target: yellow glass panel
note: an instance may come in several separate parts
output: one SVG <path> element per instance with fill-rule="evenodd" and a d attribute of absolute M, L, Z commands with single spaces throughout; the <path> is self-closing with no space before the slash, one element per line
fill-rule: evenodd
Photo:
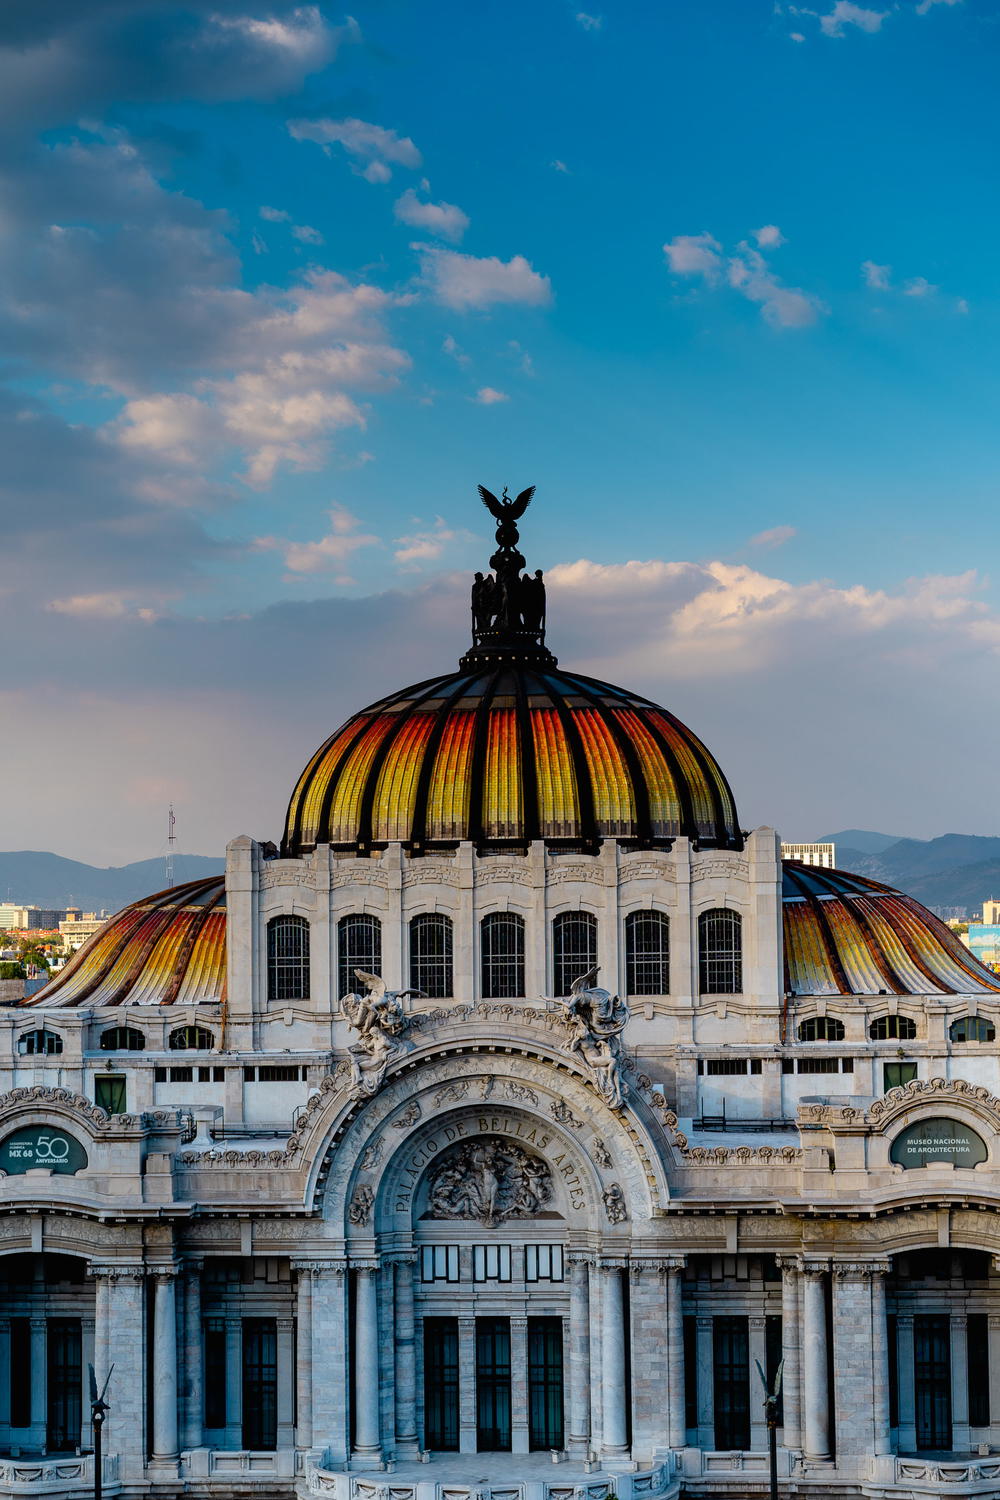
<path fill-rule="evenodd" d="M 461 710 L 450 713 L 437 750 L 428 790 L 426 821 L 426 834 L 429 839 L 462 839 L 468 837 L 471 761 L 477 715 L 475 711 Z"/>
<path fill-rule="evenodd" d="M 492 708 L 489 717 L 483 797 L 482 821 L 487 837 L 512 838 L 524 833 L 523 787 L 517 717 L 513 710 Z"/>
<path fill-rule="evenodd" d="M 406 840 L 410 838 L 418 779 L 423 761 L 426 744 L 434 726 L 435 714 L 421 711 L 406 721 L 391 745 L 379 775 L 372 815 L 372 838 L 378 841 Z"/>
<path fill-rule="evenodd" d="M 661 749 L 637 712 L 630 710 L 615 710 L 616 717 L 626 731 L 640 759 L 648 793 L 653 834 L 658 837 L 677 836 L 681 831 L 681 811 L 674 778 Z"/>
<path fill-rule="evenodd" d="M 579 798 L 573 762 L 559 716 L 555 710 L 537 709 L 530 714 L 534 748 L 538 791 L 540 830 L 543 837 L 572 837 L 580 834 Z"/>
<path fill-rule="evenodd" d="M 384 738 L 398 722 L 398 716 L 383 714 L 374 719 L 348 754 L 333 794 L 328 822 L 329 840 L 330 844 L 351 843 L 357 840 L 361 805 L 371 765 Z"/>
<path fill-rule="evenodd" d="M 595 818 L 600 833 L 608 835 L 628 834 L 634 832 L 636 824 L 635 802 L 629 769 L 602 715 L 592 709 L 581 709 L 574 716 L 582 741 L 589 769 L 594 801 Z"/>

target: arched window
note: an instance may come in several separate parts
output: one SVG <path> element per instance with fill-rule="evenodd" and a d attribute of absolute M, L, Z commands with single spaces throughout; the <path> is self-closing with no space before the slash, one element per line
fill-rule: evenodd
<path fill-rule="evenodd" d="M 102 1033 L 100 1040 L 100 1049 L 108 1051 L 140 1051 L 145 1049 L 146 1039 L 143 1033 L 135 1028 L 126 1026 L 116 1026 Z"/>
<path fill-rule="evenodd" d="M 310 933 L 308 920 L 298 915 L 281 915 L 269 921 L 267 928 L 267 993 L 269 1001 L 305 1000 L 310 996 Z"/>
<path fill-rule="evenodd" d="M 727 908 L 714 908 L 699 914 L 699 937 L 700 993 L 705 994 L 742 994 L 742 920 L 740 914 Z"/>
<path fill-rule="evenodd" d="M 359 990 L 360 984 L 355 975 L 355 969 L 361 969 L 370 973 L 381 974 L 382 957 L 381 940 L 381 924 L 377 917 L 366 914 L 352 914 L 341 918 L 338 924 L 338 986 L 340 998 Z"/>
<path fill-rule="evenodd" d="M 214 1034 L 207 1028 L 195 1025 L 190 1025 L 178 1028 L 171 1032 L 169 1038 L 169 1046 L 171 1050 L 210 1050 L 214 1048 L 215 1042 Z"/>
<path fill-rule="evenodd" d="M 666 995 L 669 991 L 669 920 L 663 913 L 649 910 L 630 912 L 625 921 L 627 992 L 629 996 L 652 995 Z"/>
<path fill-rule="evenodd" d="M 843 1022 L 834 1017 L 818 1016 L 806 1019 L 799 1025 L 798 1032 L 799 1040 L 804 1042 L 827 1041 L 841 1042 L 845 1037 L 845 1028 Z"/>
<path fill-rule="evenodd" d="M 410 923 L 410 986 L 433 998 L 447 998 L 453 996 L 453 923 L 446 914 L 426 913 L 414 917 Z"/>
<path fill-rule="evenodd" d="M 895 1015 L 887 1015 L 876 1018 L 869 1026 L 869 1037 L 874 1040 L 913 1040 L 917 1034 L 916 1022 L 911 1017 Z"/>
<path fill-rule="evenodd" d="M 63 1053 L 63 1040 L 61 1036 L 46 1029 L 36 1029 L 22 1034 L 18 1039 L 17 1048 L 19 1055 L 54 1055 Z"/>
<path fill-rule="evenodd" d="M 950 1030 L 951 1040 L 957 1042 L 994 1042 L 996 1037 L 996 1030 L 993 1022 L 984 1017 L 976 1016 L 965 1016 L 957 1019 L 951 1023 Z"/>
<path fill-rule="evenodd" d="M 555 991 L 556 996 L 568 996 L 573 981 L 584 975 L 597 964 L 597 918 L 589 912 L 563 912 L 553 920 L 553 964 Z"/>
<path fill-rule="evenodd" d="M 493 912 L 484 917 L 481 923 L 481 985 L 483 998 L 508 998 L 523 997 L 525 993 L 525 922 L 519 914 L 511 912 Z"/>

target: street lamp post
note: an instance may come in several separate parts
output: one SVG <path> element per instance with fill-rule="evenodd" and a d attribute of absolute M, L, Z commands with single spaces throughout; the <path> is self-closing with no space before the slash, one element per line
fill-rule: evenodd
<path fill-rule="evenodd" d="M 94 1441 L 94 1500 L 102 1500 L 103 1486 L 103 1424 L 109 1408 L 106 1397 L 114 1367 L 112 1363 L 102 1390 L 98 1391 L 97 1380 L 93 1365 L 89 1366 L 91 1401 L 91 1411 Z"/>
<path fill-rule="evenodd" d="M 769 1467 L 770 1488 L 769 1500 L 779 1500 L 777 1470 L 777 1434 L 780 1397 L 784 1360 L 778 1364 L 773 1388 L 769 1387 L 767 1378 L 759 1360 L 755 1362 L 764 1390 L 765 1419 L 768 1432 Z"/>

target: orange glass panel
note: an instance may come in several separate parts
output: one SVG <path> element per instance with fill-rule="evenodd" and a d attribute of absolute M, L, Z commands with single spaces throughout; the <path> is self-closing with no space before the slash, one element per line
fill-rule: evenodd
<path fill-rule="evenodd" d="M 361 805 L 370 768 L 377 752 L 386 735 L 398 724 L 398 715 L 383 714 L 374 719 L 348 754 L 334 790 L 327 827 L 330 844 L 354 843 L 357 838 Z"/>
<path fill-rule="evenodd" d="M 434 765 L 429 784 L 426 817 L 426 836 L 430 839 L 462 839 L 468 837 L 472 748 L 477 715 L 474 711 L 454 711 L 449 714 L 434 760 Z"/>
<path fill-rule="evenodd" d="M 489 717 L 483 796 L 482 818 L 484 830 L 488 837 L 511 838 L 519 836 L 524 830 L 523 785 L 517 717 L 513 710 L 492 708 Z"/>
<path fill-rule="evenodd" d="M 375 794 L 372 819 L 372 838 L 379 841 L 408 840 L 411 832 L 417 785 L 426 745 L 434 726 L 435 716 L 432 712 L 417 712 L 405 722 L 391 745 L 380 772 Z"/>
<path fill-rule="evenodd" d="M 696 826 L 700 832 L 710 837 L 716 833 L 716 817 L 709 782 L 687 740 L 672 721 L 660 713 L 650 712 L 647 719 L 658 729 L 674 755 L 688 790 Z"/>
<path fill-rule="evenodd" d="M 634 710 L 615 710 L 615 716 L 626 731 L 640 759 L 647 787 L 653 833 L 659 837 L 677 836 L 681 830 L 681 811 L 674 778 L 661 750 L 639 715 Z"/>
<path fill-rule="evenodd" d="M 559 716 L 555 710 L 536 709 L 530 712 L 537 776 L 540 830 L 543 837 L 572 837 L 580 834 L 579 801 L 574 766 Z"/>
<path fill-rule="evenodd" d="M 290 834 L 293 830 L 301 803 L 301 826 L 300 841 L 306 845 L 325 841 L 325 830 L 319 829 L 319 820 L 324 797 L 341 755 L 358 731 L 358 723 L 352 722 L 339 732 L 325 748 L 320 749 L 301 776 L 290 801 L 286 825 Z"/>
<path fill-rule="evenodd" d="M 55 982 L 46 988 L 46 992 L 61 1004 L 68 1004 L 92 983 L 96 975 L 105 972 L 112 964 L 119 948 L 130 941 L 131 937 L 148 915 L 148 909 L 134 908 L 125 911 L 114 918 L 78 951 Z"/>
<path fill-rule="evenodd" d="M 226 911 L 222 908 L 211 912 L 205 921 L 194 944 L 183 981 L 178 992 L 176 1003 L 183 1004 L 201 1000 L 218 999 L 223 993 L 226 975 Z"/>
<path fill-rule="evenodd" d="M 807 902 L 785 902 L 783 910 L 785 953 L 790 987 L 796 994 L 823 995 L 840 993 L 827 955 L 818 918 Z"/>
<path fill-rule="evenodd" d="M 575 711 L 574 719 L 581 737 L 589 771 L 594 802 L 595 819 L 600 833 L 610 836 L 634 833 L 636 825 L 635 800 L 628 766 L 602 715 L 592 708 Z"/>
<path fill-rule="evenodd" d="M 175 913 L 168 927 L 160 934 L 137 974 L 121 998 L 136 1004 L 158 1004 L 169 986 L 192 926 L 200 915 L 199 911 L 185 910 Z"/>
<path fill-rule="evenodd" d="M 848 903 L 838 899 L 822 901 L 823 913 L 835 943 L 838 957 L 854 994 L 877 994 L 881 989 L 895 992 L 891 980 L 879 969 L 865 931 L 858 922 Z"/>

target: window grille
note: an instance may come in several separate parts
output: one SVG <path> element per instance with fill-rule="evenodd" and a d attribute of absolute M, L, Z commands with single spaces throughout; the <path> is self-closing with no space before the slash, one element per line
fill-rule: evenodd
<path fill-rule="evenodd" d="M 124 1026 L 118 1026 L 105 1031 L 100 1038 L 100 1049 L 108 1051 L 139 1051 L 144 1050 L 146 1041 L 144 1034 L 135 1028 Z"/>
<path fill-rule="evenodd" d="M 664 914 L 650 910 L 631 912 L 625 920 L 627 991 L 629 996 L 652 995 L 664 995 L 669 993 L 669 920 Z"/>
<path fill-rule="evenodd" d="M 189 1025 L 177 1029 L 170 1033 L 169 1040 L 169 1046 L 171 1050 L 209 1050 L 215 1047 L 214 1034 L 206 1028 L 195 1025 Z"/>
<path fill-rule="evenodd" d="M 453 994 L 453 923 L 446 914 L 426 913 L 414 917 L 410 923 L 410 986 L 421 991 L 430 998 L 450 998 Z"/>
<path fill-rule="evenodd" d="M 716 908 L 703 912 L 699 917 L 700 990 L 702 994 L 742 994 L 742 921 L 739 913 L 726 908 Z"/>
<path fill-rule="evenodd" d="M 310 993 L 310 933 L 308 920 L 298 915 L 281 915 L 271 920 L 267 927 L 267 980 L 269 1001 L 308 1000 Z"/>
<path fill-rule="evenodd" d="M 827 1041 L 843 1041 L 845 1037 L 845 1028 L 843 1022 L 834 1017 L 818 1016 L 806 1019 L 800 1025 L 798 1029 L 799 1040 L 804 1042 Z"/>
<path fill-rule="evenodd" d="M 589 912 L 564 912 L 555 918 L 553 924 L 553 947 L 555 996 L 569 995 L 573 981 L 589 972 L 597 963 L 597 918 Z"/>
<path fill-rule="evenodd" d="M 503 1244 L 473 1246 L 473 1279 L 477 1282 L 493 1281 L 504 1282 L 511 1282 L 511 1246 Z"/>
<path fill-rule="evenodd" d="M 548 1281 L 561 1283 L 564 1279 L 564 1265 L 563 1246 L 538 1244 L 525 1246 L 525 1282 Z"/>
<path fill-rule="evenodd" d="M 874 1040 L 912 1040 L 916 1038 L 917 1030 L 915 1021 L 908 1016 L 892 1015 L 877 1017 L 869 1026 L 869 1037 Z"/>
<path fill-rule="evenodd" d="M 994 1024 L 985 1017 L 975 1016 L 965 1016 L 957 1019 L 951 1023 L 950 1032 L 951 1040 L 957 1042 L 995 1042 L 996 1032 Z"/>
<path fill-rule="evenodd" d="M 706 1062 L 706 1076 L 724 1076 L 747 1075 L 749 1068 L 748 1058 L 708 1058 Z"/>
<path fill-rule="evenodd" d="M 453 1282 L 460 1281 L 459 1250 L 458 1245 L 421 1246 L 421 1281 L 426 1283 L 438 1281 Z"/>
<path fill-rule="evenodd" d="M 46 1029 L 36 1029 L 23 1034 L 18 1038 L 17 1049 L 20 1055 L 55 1055 L 63 1053 L 63 1040 L 61 1036 Z"/>
<path fill-rule="evenodd" d="M 797 1070 L 799 1074 L 820 1074 L 837 1073 L 840 1069 L 840 1058 L 821 1057 L 819 1058 L 799 1058 L 797 1064 Z"/>
<path fill-rule="evenodd" d="M 494 912 L 484 917 L 481 924 L 481 960 L 482 994 L 484 998 L 517 998 L 525 995 L 525 922 L 519 914 L 511 912 Z"/>
<path fill-rule="evenodd" d="M 377 917 L 366 914 L 352 914 L 341 918 L 338 924 L 338 985 L 340 998 L 364 988 L 353 971 L 360 969 L 380 976 L 382 963 L 381 924 Z"/>

